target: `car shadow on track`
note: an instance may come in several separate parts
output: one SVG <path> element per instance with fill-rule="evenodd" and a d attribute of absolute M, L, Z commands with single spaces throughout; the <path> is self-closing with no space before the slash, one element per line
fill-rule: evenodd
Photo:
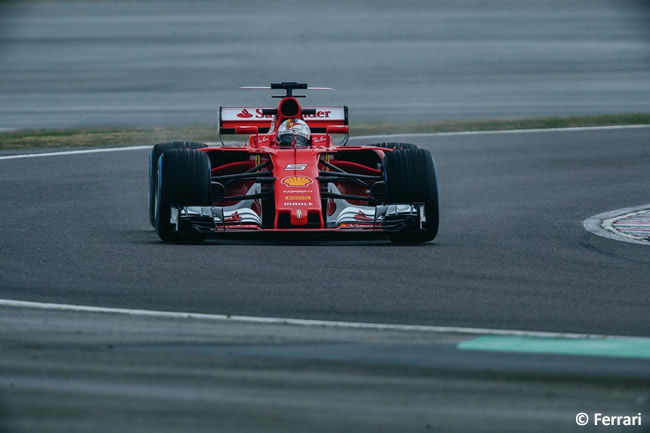
<path fill-rule="evenodd" d="M 155 233 L 145 231 L 151 235 L 151 240 L 144 242 L 153 245 L 184 245 L 212 247 L 222 245 L 253 245 L 286 246 L 315 246 L 328 247 L 351 246 L 394 247 L 413 247 L 430 248 L 436 246 L 436 242 L 429 242 L 417 244 L 408 244 L 392 243 L 385 234 L 369 233 L 257 233 L 241 233 L 210 237 L 202 242 L 185 242 L 167 243 L 160 240 Z"/>

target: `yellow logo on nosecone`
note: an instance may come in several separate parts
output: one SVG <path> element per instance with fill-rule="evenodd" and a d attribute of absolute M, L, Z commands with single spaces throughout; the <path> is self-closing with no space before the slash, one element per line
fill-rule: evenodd
<path fill-rule="evenodd" d="M 307 177 L 301 176 L 290 176 L 283 178 L 281 182 L 286 185 L 289 186 L 305 186 L 309 185 L 314 182 L 313 181 L 312 179 Z"/>

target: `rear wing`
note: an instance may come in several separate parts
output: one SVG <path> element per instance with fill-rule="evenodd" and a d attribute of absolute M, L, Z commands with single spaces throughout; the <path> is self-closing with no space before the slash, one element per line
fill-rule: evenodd
<path fill-rule="evenodd" d="M 255 107 L 248 106 L 244 107 L 220 107 L 219 112 L 219 134 L 235 134 L 235 128 L 243 126 L 253 126 L 257 127 L 259 133 L 268 133 L 275 115 L 266 113 L 275 112 L 276 107 Z M 348 125 L 348 106 L 312 106 L 302 108 L 303 113 L 315 113 L 313 114 L 303 114 L 303 118 L 309 126 L 312 133 L 326 133 L 327 126 L 335 126 Z"/>

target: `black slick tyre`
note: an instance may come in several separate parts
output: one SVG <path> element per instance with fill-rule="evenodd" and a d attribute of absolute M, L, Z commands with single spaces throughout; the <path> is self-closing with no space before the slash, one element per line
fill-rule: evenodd
<path fill-rule="evenodd" d="M 409 143 L 387 142 L 383 143 L 378 143 L 366 145 L 372 147 L 377 147 L 396 150 L 415 149 L 417 149 L 417 146 L 413 144 Z"/>
<path fill-rule="evenodd" d="M 155 228 L 154 188 L 157 182 L 157 168 L 158 160 L 164 151 L 172 149 L 197 149 L 207 147 L 207 145 L 202 143 L 186 141 L 179 141 L 177 142 L 167 142 L 154 145 L 151 150 L 149 156 L 149 217 L 151 225 Z"/>
<path fill-rule="evenodd" d="M 171 206 L 211 206 L 210 191 L 210 184 L 211 178 L 210 161 L 206 153 L 191 149 L 171 149 L 164 152 L 158 160 L 157 169 L 157 181 L 154 190 L 155 228 L 161 240 L 171 242 L 189 242 L 200 241 L 205 238 L 202 234 L 191 231 L 176 231 L 176 225 L 171 223 Z"/>
<path fill-rule="evenodd" d="M 383 162 L 387 188 L 387 204 L 402 204 L 423 203 L 425 207 L 425 216 L 426 220 L 423 224 L 421 229 L 411 230 L 406 229 L 389 234 L 391 241 L 398 243 L 412 243 L 427 242 L 433 240 L 437 236 L 439 225 L 439 209 L 437 179 L 435 163 L 429 151 L 424 149 L 407 149 L 387 152 Z"/>

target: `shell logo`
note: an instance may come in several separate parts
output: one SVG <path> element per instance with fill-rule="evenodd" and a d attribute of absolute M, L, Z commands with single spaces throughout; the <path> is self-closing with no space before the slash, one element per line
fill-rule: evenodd
<path fill-rule="evenodd" d="M 280 181 L 287 186 L 305 186 L 309 185 L 314 182 L 313 181 L 312 179 L 307 177 L 301 176 L 289 176 L 284 178 Z"/>

